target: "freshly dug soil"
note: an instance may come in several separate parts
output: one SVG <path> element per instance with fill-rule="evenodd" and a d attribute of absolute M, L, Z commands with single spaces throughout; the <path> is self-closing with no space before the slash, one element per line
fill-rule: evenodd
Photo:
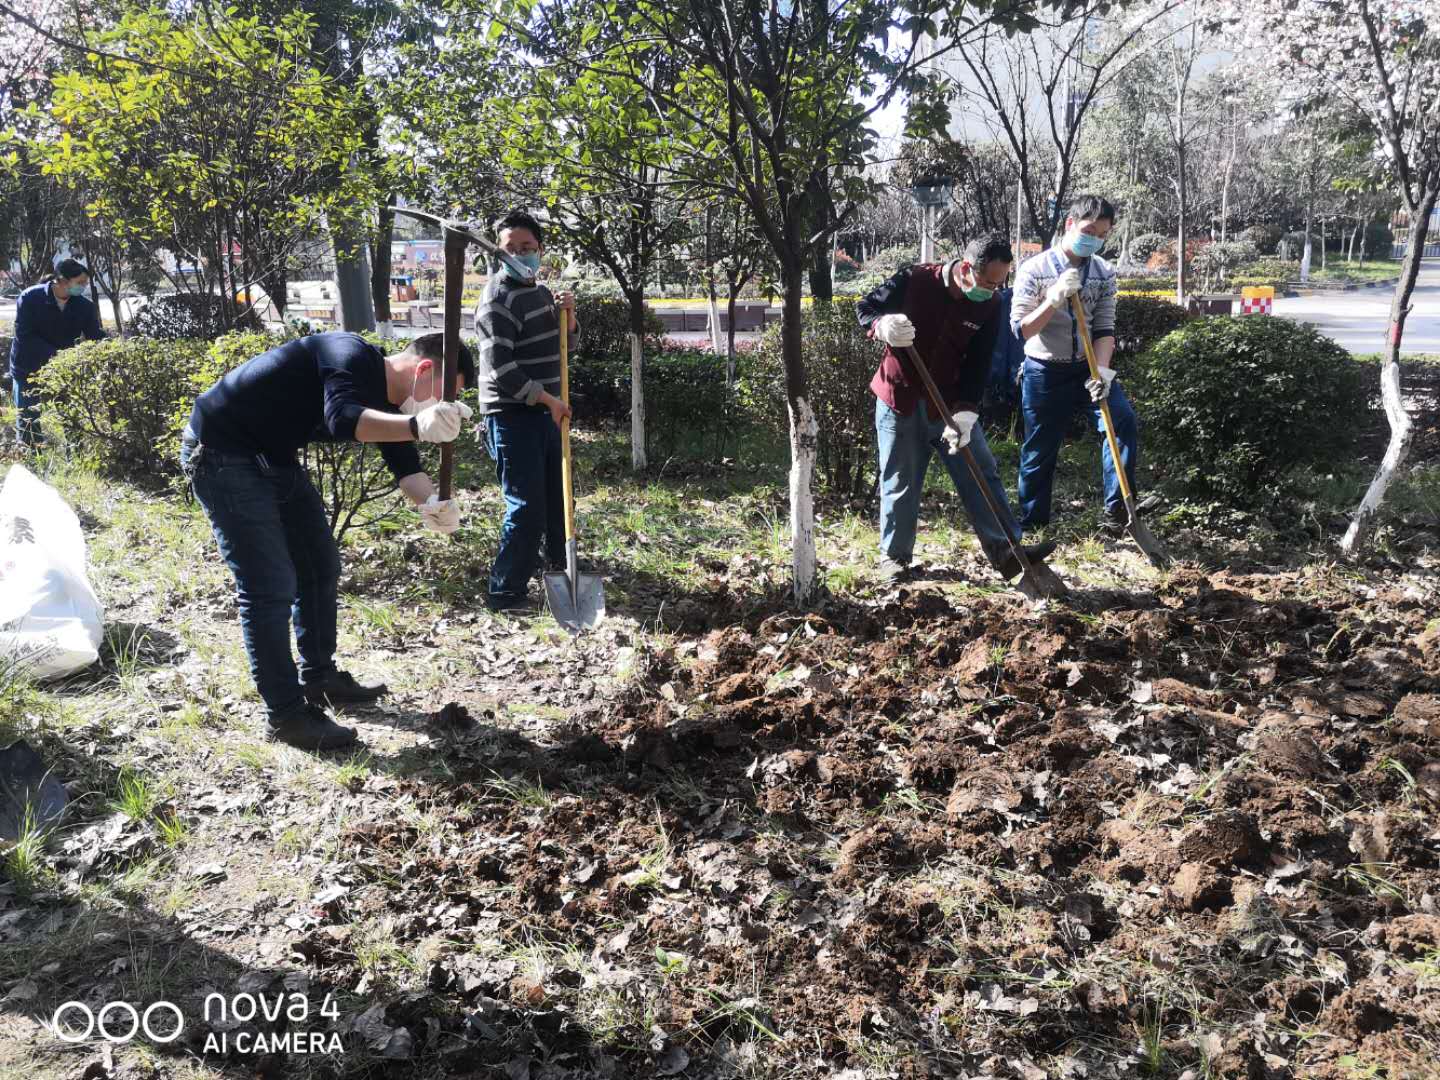
<path fill-rule="evenodd" d="M 523 1075 L 695 1075 L 1102 1077 L 1139 1075 L 1296 1078 L 1433 1076 L 1440 1039 L 1440 666 L 1433 576 L 1367 581 L 1354 572 L 1314 571 L 1250 576 L 1177 571 L 1152 593 L 1092 593 L 1040 612 L 1007 597 L 977 597 L 965 608 L 924 589 L 829 615 L 779 614 L 641 656 L 631 680 L 536 741 L 484 740 L 457 752 L 450 784 L 402 783 L 400 796 L 433 822 L 423 833 L 394 814 L 355 827 L 347 853 L 361 877 L 351 918 L 390 914 L 401 945 L 432 944 L 429 1046 L 446 1072 L 531 1069 Z M 360 977 L 352 962 L 322 953 L 317 965 L 342 984 Z"/>

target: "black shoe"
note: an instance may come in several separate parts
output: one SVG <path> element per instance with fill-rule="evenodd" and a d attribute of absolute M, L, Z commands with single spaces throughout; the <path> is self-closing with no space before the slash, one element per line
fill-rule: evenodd
<path fill-rule="evenodd" d="M 386 695 L 389 690 L 384 683 L 362 683 L 346 672 L 335 670 L 325 678 L 316 682 L 303 684 L 302 688 L 306 701 L 315 704 L 363 704 L 372 702 Z"/>
<path fill-rule="evenodd" d="M 1101 521 L 1101 530 L 1107 535 L 1113 538 L 1119 538 L 1124 536 L 1129 526 L 1128 512 L 1122 510 L 1118 515 L 1107 510 L 1104 514 Z"/>
<path fill-rule="evenodd" d="M 1058 544 L 1053 541 L 1047 541 L 1042 543 L 1030 545 L 1022 545 L 1021 548 L 1028 562 L 1033 563 L 1042 562 L 1057 549 Z M 1007 580 L 1022 575 L 1023 567 L 1013 553 L 1008 553 L 997 569 L 1000 574 Z"/>
<path fill-rule="evenodd" d="M 300 749 L 320 751 L 336 749 L 354 744 L 358 740 L 355 729 L 338 724 L 317 705 L 304 703 L 269 717 L 269 734 L 271 738 Z"/>
<path fill-rule="evenodd" d="M 510 612 L 526 612 L 532 610 L 533 606 L 528 594 L 492 594 L 487 595 L 487 607 L 493 612 L 499 613 Z"/>

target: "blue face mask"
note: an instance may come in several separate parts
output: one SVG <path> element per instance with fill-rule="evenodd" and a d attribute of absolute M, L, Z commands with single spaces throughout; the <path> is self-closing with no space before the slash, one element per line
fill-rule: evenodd
<path fill-rule="evenodd" d="M 520 255 L 512 255 L 511 257 L 524 266 L 530 271 L 529 277 L 533 279 L 538 273 L 541 267 L 541 257 L 539 253 L 529 253 Z M 509 264 L 502 262 L 501 266 L 509 277 L 516 280 L 524 280 L 524 278 L 517 274 Z"/>
<path fill-rule="evenodd" d="M 73 298 L 84 296 L 87 290 L 85 286 L 81 285 L 72 284 L 67 287 L 68 296 Z"/>
<path fill-rule="evenodd" d="M 1070 251 L 1078 257 L 1087 258 L 1096 255 L 1104 247 L 1105 241 L 1101 238 L 1076 231 L 1072 236 L 1070 243 Z"/>

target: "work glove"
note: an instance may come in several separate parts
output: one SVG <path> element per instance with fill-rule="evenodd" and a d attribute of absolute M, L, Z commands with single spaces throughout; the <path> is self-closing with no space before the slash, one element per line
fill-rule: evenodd
<path fill-rule="evenodd" d="M 416 508 L 420 515 L 425 528 L 443 535 L 449 535 L 458 529 L 460 521 L 459 505 L 452 499 L 440 500 L 433 493 L 427 500 Z"/>
<path fill-rule="evenodd" d="M 875 336 L 888 345 L 897 348 L 913 345 L 915 338 L 915 327 L 909 318 L 902 314 L 888 314 L 880 317 L 875 324 Z"/>
<path fill-rule="evenodd" d="M 1116 376 L 1115 369 L 1107 367 L 1099 367 L 1100 378 L 1087 380 L 1085 386 L 1092 402 L 1098 404 L 1108 398 L 1112 384 Z"/>
<path fill-rule="evenodd" d="M 1072 267 L 1061 274 L 1046 292 L 1046 302 L 1052 308 L 1059 310 L 1066 307 L 1070 297 L 1078 293 L 1081 287 L 1081 278 L 1079 270 Z"/>
<path fill-rule="evenodd" d="M 978 413 L 970 411 L 957 411 L 952 418 L 958 431 L 948 425 L 943 435 L 943 439 L 947 448 L 951 454 L 958 454 L 962 448 L 969 445 L 973 428 L 978 419 Z"/>
<path fill-rule="evenodd" d="M 442 401 L 428 407 L 415 414 L 416 430 L 420 441 L 434 443 L 443 443 L 452 441 L 458 436 L 463 421 L 469 419 L 473 414 L 470 407 L 460 402 L 446 402 Z"/>

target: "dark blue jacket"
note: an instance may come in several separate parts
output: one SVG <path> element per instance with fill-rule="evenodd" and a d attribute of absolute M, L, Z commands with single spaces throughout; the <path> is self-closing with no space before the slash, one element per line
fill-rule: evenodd
<path fill-rule="evenodd" d="M 39 284 L 26 289 L 19 298 L 13 339 L 9 356 L 9 368 L 12 376 L 28 377 L 44 366 L 58 351 L 76 344 L 83 339 L 99 340 L 105 337 L 100 321 L 98 307 L 87 297 L 70 297 L 62 310 L 56 299 L 51 284 Z"/>
<path fill-rule="evenodd" d="M 1001 319 L 1001 329 L 996 339 L 991 360 L 990 389 L 996 399 L 1014 404 L 1019 399 L 1018 384 L 1019 374 L 1025 358 L 1023 341 L 1011 330 L 1010 323 L 1013 289 L 1008 287 L 998 291 Z"/>

